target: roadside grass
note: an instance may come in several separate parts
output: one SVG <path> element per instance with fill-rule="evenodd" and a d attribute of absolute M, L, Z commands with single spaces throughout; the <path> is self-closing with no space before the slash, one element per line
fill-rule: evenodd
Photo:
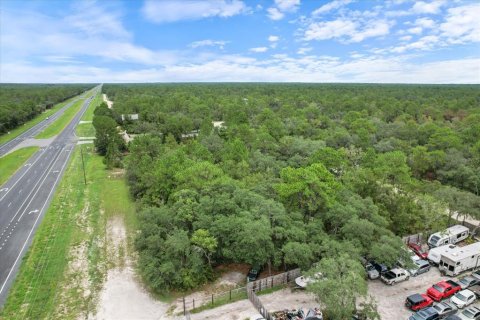
<path fill-rule="evenodd" d="M 108 260 L 106 243 L 106 225 L 108 218 L 117 215 L 122 215 L 128 231 L 134 230 L 136 223 L 134 203 L 130 199 L 126 183 L 122 175 L 115 171 L 106 171 L 103 158 L 93 153 L 93 145 L 82 145 L 76 147 L 64 176 L 57 190 L 51 205 L 38 229 L 32 244 L 23 261 L 15 281 L 11 289 L 4 308 L 0 313 L 0 319 L 70 319 L 87 318 L 96 306 L 98 296 L 108 269 Z M 80 147 L 82 148 L 87 180 L 85 187 Z M 133 232 L 129 233 L 132 240 Z"/>
<path fill-rule="evenodd" d="M 79 137 L 94 137 L 96 132 L 95 133 L 95 129 L 91 123 L 81 123 L 83 124 L 79 124 L 76 128 L 76 135 Z"/>
<path fill-rule="evenodd" d="M 81 121 L 93 121 L 94 112 L 97 106 L 101 104 L 102 100 L 100 91 L 94 98 L 90 104 L 89 108 L 88 108 L 84 114 L 81 119 Z M 76 131 L 76 135 L 79 137 L 94 137 L 95 135 L 95 130 L 92 123 L 81 123 L 77 126 Z"/>
<path fill-rule="evenodd" d="M 36 136 L 35 138 L 39 139 L 43 139 L 50 138 L 58 134 L 66 127 L 81 108 L 84 102 L 84 99 L 81 99 L 76 102 L 70 107 L 58 118 L 51 124 Z"/>
<path fill-rule="evenodd" d="M 0 144 L 5 143 L 15 138 L 24 132 L 31 128 L 56 112 L 64 106 L 79 96 L 75 96 L 65 101 L 55 105 L 54 107 L 50 109 L 45 112 L 38 115 L 31 120 L 20 126 L 12 130 L 11 130 L 9 134 L 7 133 L 0 136 Z"/>
<path fill-rule="evenodd" d="M 27 147 L 15 151 L 0 158 L 0 186 L 4 184 L 35 152 L 39 150 L 39 147 Z"/>

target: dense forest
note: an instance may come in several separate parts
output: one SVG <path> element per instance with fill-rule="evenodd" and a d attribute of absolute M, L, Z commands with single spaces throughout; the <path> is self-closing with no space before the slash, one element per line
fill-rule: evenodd
<path fill-rule="evenodd" d="M 319 260 L 332 270 L 344 269 L 364 271 L 357 263 L 363 257 L 392 265 L 405 254 L 401 237 L 418 232 L 431 233 L 452 224 L 451 213 L 458 210 L 462 215 L 480 218 L 480 87 L 476 85 L 456 86 L 452 85 L 272 84 L 162 84 L 130 85 L 104 85 L 103 90 L 114 103 L 114 112 L 102 112 L 136 136 L 123 160 L 131 193 L 139 204 L 140 230 L 136 243 L 141 272 L 148 285 L 155 291 L 193 288 L 213 278 L 213 268 L 220 264 L 233 262 L 263 265 L 267 268 L 285 269 L 298 266 L 306 270 Z M 139 113 L 139 120 L 122 122 L 120 114 Z M 103 150 L 122 150 L 121 142 L 107 142 Z M 358 293 L 365 294 L 365 286 L 359 285 Z M 223 125 L 213 126 L 212 121 L 224 121 Z"/>
<path fill-rule="evenodd" d="M 91 84 L 0 84 L 0 135 L 22 124 L 36 116 L 38 114 L 52 107 L 56 104 L 79 94 L 94 86 Z"/>

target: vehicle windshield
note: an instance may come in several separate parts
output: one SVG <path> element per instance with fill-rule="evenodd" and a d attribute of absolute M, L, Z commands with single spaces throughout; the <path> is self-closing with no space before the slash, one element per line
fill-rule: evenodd
<path fill-rule="evenodd" d="M 430 240 L 430 244 L 431 243 L 434 245 L 436 245 L 438 241 L 440 238 L 441 237 L 439 237 L 435 235 L 436 236 L 432 236 Z"/>
<path fill-rule="evenodd" d="M 445 289 L 442 287 L 438 285 L 433 285 L 432 287 L 436 290 L 443 293 Z"/>
<path fill-rule="evenodd" d="M 416 320 L 425 320 L 425 318 L 418 313 L 415 313 L 412 318 Z"/>
<path fill-rule="evenodd" d="M 367 271 L 371 271 L 376 270 L 372 265 L 368 265 L 366 268 Z"/>
<path fill-rule="evenodd" d="M 385 273 L 384 276 L 385 278 L 390 279 L 395 278 L 396 276 L 393 272 L 389 271 Z"/>
<path fill-rule="evenodd" d="M 468 285 L 470 281 L 466 278 L 463 278 L 458 281 L 459 282 L 463 284 Z"/>
<path fill-rule="evenodd" d="M 460 293 L 458 293 L 454 296 L 460 300 L 465 302 L 467 299 L 467 297 L 466 297 Z"/>
<path fill-rule="evenodd" d="M 466 310 L 461 313 L 471 319 L 473 319 L 474 315 L 470 310 Z"/>

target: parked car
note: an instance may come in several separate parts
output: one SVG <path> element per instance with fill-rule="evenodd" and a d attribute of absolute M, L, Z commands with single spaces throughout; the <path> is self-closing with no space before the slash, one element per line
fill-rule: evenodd
<path fill-rule="evenodd" d="M 480 298 L 480 283 L 479 285 L 475 285 L 469 288 L 469 290 L 476 294 L 477 297 Z"/>
<path fill-rule="evenodd" d="M 300 276 L 294 279 L 298 289 L 299 288 L 305 289 L 309 283 L 315 282 L 316 281 L 322 278 L 322 274 L 320 272 L 313 275 L 315 276 L 312 277 Z"/>
<path fill-rule="evenodd" d="M 408 270 L 411 276 L 415 277 L 416 276 L 427 272 L 430 270 L 431 266 L 428 261 L 420 259 L 414 262 L 415 266 L 415 268 L 411 269 Z"/>
<path fill-rule="evenodd" d="M 410 315 L 409 320 L 435 320 L 440 319 L 439 315 L 432 307 L 428 307 L 428 308 L 423 309 L 415 313 L 411 316 Z"/>
<path fill-rule="evenodd" d="M 371 263 L 374 267 L 380 274 L 380 275 L 388 271 L 389 270 L 387 266 L 383 264 L 375 263 L 377 262 L 373 261 Z"/>
<path fill-rule="evenodd" d="M 466 276 L 461 278 L 457 281 L 458 283 L 463 288 L 461 289 L 466 289 L 470 287 L 475 285 L 480 284 L 480 279 L 478 279 L 472 276 Z"/>
<path fill-rule="evenodd" d="M 408 308 L 413 311 L 417 311 L 430 306 L 433 304 L 433 300 L 425 294 L 417 294 L 419 293 L 408 296 L 406 299 L 405 304 L 405 306 Z"/>
<path fill-rule="evenodd" d="M 462 320 L 480 320 L 480 308 L 478 307 L 469 307 L 458 314 L 458 317 Z"/>
<path fill-rule="evenodd" d="M 368 278 L 372 280 L 379 278 L 380 274 L 378 270 L 376 269 L 375 268 L 371 263 L 367 263 L 365 266 L 365 269 L 367 273 Z"/>
<path fill-rule="evenodd" d="M 461 320 L 461 318 L 457 315 L 454 314 L 449 316 L 445 318 L 443 319 L 445 320 Z"/>
<path fill-rule="evenodd" d="M 445 302 L 434 303 L 433 308 L 436 310 L 440 317 L 440 319 L 442 319 L 453 314 L 458 310 L 456 306 L 454 304 L 446 302 Z"/>
<path fill-rule="evenodd" d="M 258 277 L 260 272 L 260 267 L 256 265 L 252 266 L 252 267 L 247 275 L 247 282 L 255 281 Z"/>
<path fill-rule="evenodd" d="M 422 259 L 426 260 L 428 256 L 428 250 L 423 249 L 421 245 L 416 243 L 410 242 L 409 244 L 408 242 L 408 247 L 419 257 Z"/>
<path fill-rule="evenodd" d="M 462 309 L 467 306 L 468 306 L 473 303 L 476 299 L 476 295 L 471 291 L 467 289 L 461 291 L 456 293 L 455 295 L 451 297 L 450 301 L 458 307 L 456 308 Z"/>
<path fill-rule="evenodd" d="M 474 272 L 471 274 L 471 276 L 476 278 L 480 280 L 480 270 L 478 270 Z"/>
<path fill-rule="evenodd" d="M 460 285 L 455 282 L 451 280 L 447 280 L 445 281 L 441 281 L 436 284 L 435 284 L 427 290 L 427 295 L 437 302 L 441 300 L 449 297 L 460 291 L 461 291 L 461 289 Z"/>
<path fill-rule="evenodd" d="M 396 283 L 410 279 L 409 278 L 409 274 L 405 269 L 399 268 L 395 268 L 381 275 L 381 280 L 385 283 L 389 285 L 393 285 Z"/>

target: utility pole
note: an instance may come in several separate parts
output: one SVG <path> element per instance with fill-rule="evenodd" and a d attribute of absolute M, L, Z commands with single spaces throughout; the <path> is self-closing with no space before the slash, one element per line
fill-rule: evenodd
<path fill-rule="evenodd" d="M 81 152 L 82 166 L 83 170 L 84 180 L 85 185 L 87 184 L 86 175 L 84 162 L 83 153 L 83 148 L 81 145 Z"/>

